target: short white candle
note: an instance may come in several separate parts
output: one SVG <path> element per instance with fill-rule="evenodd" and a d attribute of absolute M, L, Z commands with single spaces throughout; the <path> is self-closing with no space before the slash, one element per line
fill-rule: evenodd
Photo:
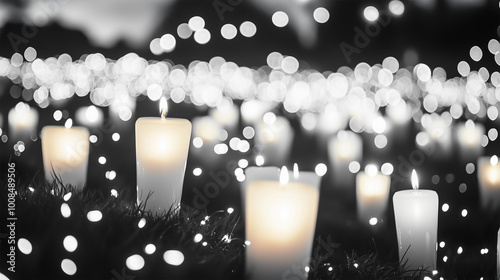
<path fill-rule="evenodd" d="M 46 181 L 53 182 L 55 176 L 61 179 L 64 184 L 70 184 L 78 189 L 82 189 L 86 182 L 89 151 L 89 133 L 87 129 L 82 127 L 72 127 L 72 119 L 67 119 L 65 127 L 59 126 L 45 126 L 41 132 L 41 138 L 43 161 Z"/>
<path fill-rule="evenodd" d="M 103 114 L 102 110 L 93 105 L 86 107 L 82 107 L 78 109 L 77 110 L 75 116 L 76 116 L 76 120 L 82 125 L 92 128 L 100 127 L 103 123 Z"/>
<path fill-rule="evenodd" d="M 463 161 L 474 161 L 482 154 L 483 148 L 481 145 L 481 136 L 483 136 L 485 132 L 485 127 L 481 124 L 476 124 L 471 120 L 467 120 L 465 124 L 457 124 L 457 139 L 459 148 L 460 156 Z"/>
<path fill-rule="evenodd" d="M 403 265 L 406 261 L 406 268 L 409 270 L 423 269 L 431 271 L 436 269 L 437 228 L 438 224 L 438 196 L 436 192 L 431 190 L 418 190 L 418 179 L 415 171 L 413 169 L 412 176 L 412 183 L 414 190 L 404 190 L 396 192 L 393 197 L 394 210 L 398 243 L 400 263 Z"/>
<path fill-rule="evenodd" d="M 38 124 L 38 112 L 27 104 L 20 101 L 15 107 L 10 110 L 8 115 L 9 129 L 9 137 L 14 140 L 28 140 L 32 134 L 36 133 L 36 129 Z"/>
<path fill-rule="evenodd" d="M 279 116 L 276 117 L 273 113 L 268 113 L 270 117 L 263 120 L 256 128 L 256 148 L 260 150 L 260 154 L 265 158 L 265 163 L 268 165 L 272 165 L 285 164 L 288 159 L 292 145 L 294 136 L 294 133 L 289 121 L 285 117 Z"/>
<path fill-rule="evenodd" d="M 300 172 L 298 176 L 294 175 L 283 168 L 281 173 L 280 180 L 249 181 L 246 191 L 246 237 L 250 244 L 246 249 L 246 273 L 249 279 L 285 279 L 286 275 L 295 272 L 294 267 L 299 266 L 303 267 L 304 280 L 306 276 L 305 266 L 309 264 L 312 248 L 318 208 L 320 177 L 313 172 Z M 291 180 L 287 183 L 287 176 Z"/>
<path fill-rule="evenodd" d="M 146 209 L 158 214 L 167 211 L 171 208 L 177 210 L 180 204 L 184 177 L 191 133 L 191 123 L 185 119 L 165 118 L 167 109 L 166 101 L 163 97 L 160 104 L 162 118 L 145 117 L 138 119 L 135 124 L 136 132 L 137 187 L 138 202 L 145 203 L 147 198 Z"/>
<path fill-rule="evenodd" d="M 481 201 L 481 205 L 484 210 L 489 209 L 493 210 L 500 209 L 500 164 L 498 164 L 498 156 L 495 155 L 491 157 L 480 157 L 478 160 L 478 170 L 477 174 L 479 183 L 479 188 Z"/>
<path fill-rule="evenodd" d="M 353 161 L 361 162 L 362 158 L 363 147 L 362 138 L 357 134 L 351 131 L 342 131 L 337 132 L 337 135 L 331 138 L 328 143 L 328 155 L 332 171 L 333 181 L 337 184 L 343 187 L 351 186 L 354 182 L 354 175 L 349 170 L 349 164 Z"/>
<path fill-rule="evenodd" d="M 387 206 L 390 187 L 390 177 L 386 175 L 378 173 L 377 167 L 374 165 L 367 165 L 364 172 L 359 172 L 356 177 L 356 192 L 358 216 L 361 222 L 366 223 L 372 218 L 376 218 L 380 219 L 384 216 Z"/>

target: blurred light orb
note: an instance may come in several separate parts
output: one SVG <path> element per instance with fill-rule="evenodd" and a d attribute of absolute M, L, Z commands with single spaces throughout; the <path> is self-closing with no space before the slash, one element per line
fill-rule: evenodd
<path fill-rule="evenodd" d="M 463 77 L 464 77 L 468 76 L 470 72 L 470 68 L 469 64 L 465 61 L 460 61 L 457 66 L 458 73 Z"/>
<path fill-rule="evenodd" d="M 377 225 L 378 221 L 379 220 L 375 217 L 372 217 L 371 219 L 370 217 L 369 224 L 373 226 Z"/>
<path fill-rule="evenodd" d="M 364 9 L 363 14 L 366 20 L 372 22 L 376 21 L 379 17 L 379 13 L 378 9 L 373 6 L 368 6 Z"/>
<path fill-rule="evenodd" d="M 289 20 L 289 18 L 287 14 L 285 12 L 281 11 L 276 11 L 272 16 L 272 20 L 273 24 L 277 27 L 284 27 L 288 24 Z"/>
<path fill-rule="evenodd" d="M 468 163 L 466 166 L 466 171 L 468 174 L 472 174 L 475 170 L 475 165 L 472 163 Z"/>
<path fill-rule="evenodd" d="M 390 163 L 386 163 L 388 162 L 384 163 L 381 167 L 381 170 L 382 174 L 390 176 L 388 175 L 391 175 L 393 173 L 394 169 L 393 165 Z"/>
<path fill-rule="evenodd" d="M 350 172 L 354 174 L 355 173 L 359 172 L 359 171 L 361 167 L 360 163 L 356 161 L 351 161 L 353 162 L 350 162 L 348 167 Z"/>
<path fill-rule="evenodd" d="M 318 163 L 320 164 L 317 164 L 315 168 L 315 172 L 318 176 L 322 177 L 323 176 L 327 173 L 327 168 L 326 164 L 322 163 Z"/>
<path fill-rule="evenodd" d="M 196 176 L 200 176 L 202 173 L 202 169 L 198 167 L 194 169 L 193 170 L 193 175 Z"/>
<path fill-rule="evenodd" d="M 66 203 L 62 203 L 60 208 L 61 214 L 64 218 L 67 218 L 71 216 L 71 210 L 68 204 Z"/>
<path fill-rule="evenodd" d="M 37 58 L 37 52 L 33 47 L 29 47 L 25 49 L 24 53 L 24 57 L 26 61 L 31 62 Z"/>
<path fill-rule="evenodd" d="M 256 26 L 253 22 L 247 21 L 246 21 L 241 24 L 239 29 L 241 34 L 245 37 L 249 38 L 254 36 L 255 35 L 257 30 Z"/>
<path fill-rule="evenodd" d="M 449 204 L 445 203 L 442 205 L 442 210 L 443 212 L 447 212 L 448 211 L 450 207 L 449 208 Z M 445 246 L 443 245 L 441 248 L 442 248 Z"/>
<path fill-rule="evenodd" d="M 277 52 L 271 52 L 267 57 L 266 61 L 268 66 L 272 68 L 273 69 L 279 69 L 281 66 L 282 61 L 284 57 L 283 56 L 281 53 Z"/>
<path fill-rule="evenodd" d="M 488 137 L 490 140 L 491 141 L 495 141 L 498 137 L 498 130 L 495 128 L 491 128 L 488 132 Z"/>
<path fill-rule="evenodd" d="M 194 38 L 197 43 L 202 45 L 207 43 L 210 41 L 211 37 L 211 36 L 210 32 L 206 29 L 200 29 L 194 33 Z"/>
<path fill-rule="evenodd" d="M 190 18 L 188 22 L 188 25 L 191 30 L 195 32 L 201 30 L 205 27 L 205 21 L 202 17 L 198 16 L 194 16 Z"/>
<path fill-rule="evenodd" d="M 477 62 L 481 60 L 483 55 L 483 53 L 480 47 L 476 46 L 474 46 L 470 49 L 469 54 L 471 58 L 471 59 Z"/>
<path fill-rule="evenodd" d="M 255 135 L 255 130 L 254 128 L 250 126 L 246 126 L 243 130 L 243 136 L 247 139 L 252 139 Z"/>
<path fill-rule="evenodd" d="M 146 254 L 150 255 L 153 254 L 156 250 L 156 246 L 153 244 L 148 244 L 146 245 L 144 250 Z"/>
<path fill-rule="evenodd" d="M 265 162 L 265 158 L 261 155 L 257 155 L 255 159 L 255 162 L 257 166 L 262 166 Z"/>
<path fill-rule="evenodd" d="M 236 27 L 232 24 L 224 24 L 221 28 L 221 34 L 225 40 L 231 40 L 235 38 L 238 32 Z"/>
<path fill-rule="evenodd" d="M 500 52 L 500 42 L 496 39 L 491 39 L 488 43 L 488 50 L 490 53 L 494 55 Z"/>
<path fill-rule="evenodd" d="M 70 235 L 69 235 L 64 238 L 63 243 L 64 248 L 69 252 L 73 252 L 77 249 L 78 245 L 78 241 L 77 240 L 74 236 Z"/>
<path fill-rule="evenodd" d="M 63 259 L 61 263 L 61 268 L 65 274 L 70 275 L 70 276 L 75 274 L 77 271 L 77 267 L 75 263 L 72 260 L 68 259 Z"/>
<path fill-rule="evenodd" d="M 389 3 L 388 8 L 389 6 L 389 11 L 394 15 L 399 16 L 403 14 L 405 9 L 404 3 L 398 0 L 393 0 Z"/>
<path fill-rule="evenodd" d="M 375 146 L 379 149 L 382 149 L 386 147 L 388 142 L 388 141 L 387 137 L 383 134 L 379 134 L 374 138 L 374 142 Z"/>
<path fill-rule="evenodd" d="M 164 34 L 160 39 L 160 45 L 162 49 L 166 52 L 170 52 L 174 50 L 176 46 L 176 41 L 175 37 L 171 34 Z"/>
<path fill-rule="evenodd" d="M 120 134 L 118 133 L 113 133 L 112 136 L 112 140 L 116 142 L 120 140 Z"/>
<path fill-rule="evenodd" d="M 319 7 L 315 9 L 313 13 L 313 17 L 316 22 L 322 24 L 328 22 L 330 15 L 329 11 L 325 8 L 323 7 Z"/>
<path fill-rule="evenodd" d="M 177 250 L 168 250 L 164 253 L 163 257 L 166 263 L 174 266 L 178 266 L 182 264 L 184 261 L 184 257 L 183 253 Z"/>
<path fill-rule="evenodd" d="M 149 85 L 147 89 L 147 94 L 148 98 L 152 101 L 157 101 L 161 98 L 163 94 L 163 90 L 161 86 L 155 83 L 150 85 Z"/>
<path fill-rule="evenodd" d="M 31 254 L 33 247 L 32 249 L 32 245 L 30 241 L 24 238 L 19 238 L 17 245 L 20 252 L 26 255 L 27 255 Z"/>
<path fill-rule="evenodd" d="M 63 115 L 61 111 L 60 110 L 56 110 L 53 114 L 53 116 L 54 120 L 59 121 L 62 119 Z"/>
<path fill-rule="evenodd" d="M 182 39 L 187 39 L 192 35 L 193 31 L 190 27 L 189 24 L 185 23 L 181 23 L 177 28 L 177 35 Z"/>
<path fill-rule="evenodd" d="M 133 254 L 135 255 L 129 256 L 126 260 L 126 265 L 128 269 L 135 271 L 139 270 L 143 268 L 145 264 L 144 258 L 141 256 L 137 254 Z"/>
<path fill-rule="evenodd" d="M 395 73 L 399 70 L 399 62 L 396 58 L 392 57 L 387 57 L 383 60 L 382 65 L 384 68 L 389 70 L 390 72 L 394 74 Z"/>
<path fill-rule="evenodd" d="M 281 63 L 281 67 L 285 73 L 290 74 L 294 74 L 299 68 L 299 62 L 295 57 L 291 56 L 288 56 L 284 58 Z"/>
<path fill-rule="evenodd" d="M 87 219 L 91 222 L 97 222 L 101 220 L 103 216 L 101 211 L 97 210 L 92 210 L 87 213 Z"/>

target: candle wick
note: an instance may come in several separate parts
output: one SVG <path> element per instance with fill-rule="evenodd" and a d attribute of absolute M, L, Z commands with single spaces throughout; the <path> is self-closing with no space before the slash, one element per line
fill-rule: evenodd
<path fill-rule="evenodd" d="M 161 115 L 161 119 L 165 119 L 167 113 L 167 109 L 165 107 L 162 111 Z"/>

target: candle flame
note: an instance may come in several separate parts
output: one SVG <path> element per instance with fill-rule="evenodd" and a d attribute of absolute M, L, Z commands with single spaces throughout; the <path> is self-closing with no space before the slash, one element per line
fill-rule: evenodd
<path fill-rule="evenodd" d="M 415 170 L 413 168 L 411 176 L 411 180 L 412 186 L 415 191 L 417 191 L 419 187 L 419 183 L 417 174 Z"/>
<path fill-rule="evenodd" d="M 285 186 L 289 181 L 289 175 L 288 170 L 286 166 L 283 166 L 280 172 L 280 176 L 279 181 L 281 186 Z"/>
<path fill-rule="evenodd" d="M 498 163 L 498 157 L 495 155 L 490 158 L 490 163 L 492 166 L 496 166 Z"/>
<path fill-rule="evenodd" d="M 298 164 L 296 163 L 294 163 L 293 170 L 293 175 L 294 179 L 298 179 L 299 177 L 299 173 Z"/>
<path fill-rule="evenodd" d="M 161 117 L 163 120 L 166 116 L 168 111 L 168 105 L 167 101 L 165 97 L 162 97 L 160 100 L 160 107 L 159 105 Z"/>
<path fill-rule="evenodd" d="M 66 128 L 71 128 L 73 124 L 73 122 L 71 118 L 70 118 L 66 120 L 65 125 Z"/>

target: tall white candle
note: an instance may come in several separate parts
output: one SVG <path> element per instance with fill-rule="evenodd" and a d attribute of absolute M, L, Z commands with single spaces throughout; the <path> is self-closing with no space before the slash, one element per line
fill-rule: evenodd
<path fill-rule="evenodd" d="M 349 170 L 349 165 L 352 161 L 356 161 L 360 162 L 362 159 L 363 146 L 362 139 L 359 135 L 351 131 L 339 131 L 337 135 L 331 138 L 328 143 L 328 156 L 332 170 L 331 175 L 334 182 L 338 185 L 343 187 L 352 186 L 351 184 L 354 183 L 354 175 Z"/>
<path fill-rule="evenodd" d="M 146 117 L 138 119 L 135 124 L 136 132 L 137 187 L 138 202 L 145 203 L 147 198 L 146 210 L 150 210 L 154 213 L 161 213 L 170 209 L 178 209 L 181 199 L 183 183 L 189 146 L 191 131 L 191 123 L 185 119 L 165 118 L 167 110 L 166 100 L 162 98 L 160 105 L 162 116 L 161 118 Z"/>
<path fill-rule="evenodd" d="M 8 115 L 9 129 L 9 137 L 14 140 L 28 140 L 32 134 L 36 133 L 36 129 L 38 124 L 38 112 L 27 104 L 20 101 L 15 107 L 10 110 Z"/>
<path fill-rule="evenodd" d="M 68 119 L 64 127 L 58 126 L 45 126 L 41 132 L 41 138 L 43 161 L 46 181 L 52 182 L 55 178 L 54 175 L 62 180 L 63 184 L 70 184 L 78 189 L 82 189 L 86 182 L 87 171 L 89 151 L 89 133 L 87 129 L 82 127 L 72 127 L 72 120 Z"/>
<path fill-rule="evenodd" d="M 458 124 L 456 134 L 457 132 L 457 140 L 459 148 L 460 158 L 464 161 L 475 161 L 482 154 L 483 148 L 481 145 L 481 136 L 483 136 L 485 132 L 485 127 L 481 124 L 476 124 L 471 120 L 467 120 L 465 124 Z"/>
<path fill-rule="evenodd" d="M 418 190 L 418 179 L 415 171 L 413 169 L 412 176 L 412 183 L 414 190 L 404 190 L 396 192 L 393 197 L 394 211 L 398 243 L 400 263 L 405 265 L 408 270 L 423 269 L 431 271 L 436 269 L 437 228 L 438 224 L 438 196 L 436 192 L 431 190 Z"/>
<path fill-rule="evenodd" d="M 367 165 L 364 172 L 359 172 L 356 177 L 356 194 L 357 202 L 358 218 L 364 223 L 368 222 L 372 218 L 380 219 L 384 216 L 387 206 L 390 187 L 390 177 L 386 175 L 378 173 L 377 167 L 373 165 Z"/>
<path fill-rule="evenodd" d="M 284 117 L 280 116 L 276 117 L 273 113 L 268 113 L 269 118 L 264 117 L 264 119 L 256 128 L 256 148 L 260 150 L 260 154 L 265 158 L 265 163 L 269 165 L 285 164 L 288 159 L 292 145 L 294 136 L 294 133 L 289 121 Z"/>
<path fill-rule="evenodd" d="M 302 266 L 303 278 L 306 278 L 305 266 L 308 265 L 312 249 L 319 197 L 319 189 L 320 177 L 313 172 L 300 172 L 297 177 L 283 167 L 279 181 L 275 180 L 255 181 L 249 182 L 246 191 L 246 237 L 250 244 L 246 250 L 246 273 L 249 279 L 283 279 L 297 266 Z M 286 181 L 288 176 L 291 181 Z"/>
<path fill-rule="evenodd" d="M 481 203 L 482 208 L 486 210 L 487 209 L 495 210 L 500 209 L 500 164 L 498 164 L 498 156 L 495 155 L 490 158 L 488 157 L 482 157 L 478 159 L 478 170 L 477 174 L 479 183 L 479 187 Z"/>

